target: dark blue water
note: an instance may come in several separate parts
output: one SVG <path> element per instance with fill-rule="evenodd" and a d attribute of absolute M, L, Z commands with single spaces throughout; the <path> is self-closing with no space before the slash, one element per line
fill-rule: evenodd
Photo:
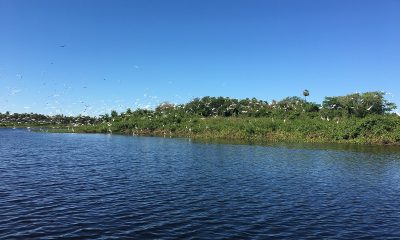
<path fill-rule="evenodd" d="M 96 239 L 253 239 L 367 239 L 371 238 L 400 239 L 400 150 L 389 148 L 372 148 L 343 150 L 336 148 L 303 148 L 280 146 L 261 146 L 195 143 L 184 139 L 171 139 L 99 135 L 34 133 L 23 130 L 0 129 L 0 239 L 51 239 L 55 238 Z"/>

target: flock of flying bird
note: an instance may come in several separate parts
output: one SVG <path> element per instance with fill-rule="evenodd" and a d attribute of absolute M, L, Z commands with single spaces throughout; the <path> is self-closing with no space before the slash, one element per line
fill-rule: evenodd
<path fill-rule="evenodd" d="M 6 87 L 8 94 L 3 95 L 4 106 L 0 106 L 0 111 L 8 111 L 10 107 L 17 107 L 13 103 L 18 96 L 22 92 L 29 94 L 36 88 L 35 96 L 35 100 L 22 108 L 26 111 L 33 108 L 43 110 L 40 112 L 46 111 L 48 115 L 63 114 L 68 116 L 77 115 L 88 115 L 97 116 L 101 114 L 108 113 L 112 110 L 123 111 L 130 107 L 143 108 L 153 108 L 159 104 L 159 100 L 156 96 L 152 96 L 146 93 L 143 97 L 134 99 L 132 104 L 117 98 L 113 99 L 107 98 L 107 100 L 91 101 L 90 97 L 85 97 L 90 89 L 88 85 L 84 84 L 78 87 L 73 86 L 65 83 L 61 85 L 58 81 L 45 80 L 46 70 L 41 73 L 42 83 L 31 88 L 24 86 L 27 85 L 27 80 L 23 79 L 23 74 L 19 73 L 15 75 L 17 81 L 14 81 L 14 87 Z M 80 98 L 75 101 L 70 102 L 74 92 L 82 92 Z M 104 76 L 102 85 L 112 84 L 112 81 L 108 81 Z M 59 44 L 58 48 L 67 48 L 67 44 Z M 139 69 L 139 65 L 133 65 L 133 69 Z M 99 106 L 96 111 L 93 107 L 94 105 Z M 121 80 L 117 80 L 116 83 L 121 84 Z M 49 86 L 52 86 L 53 90 L 49 90 Z M 54 65 L 53 61 L 49 64 Z"/>
<path fill-rule="evenodd" d="M 157 96 L 153 96 L 146 94 L 144 94 L 142 99 L 137 98 L 132 105 L 118 99 L 112 101 L 100 100 L 100 104 L 96 104 L 101 106 L 97 111 L 93 111 L 93 106 L 94 102 L 87 97 L 82 97 L 77 101 L 68 104 L 62 97 L 67 96 L 75 90 L 80 88 L 84 91 L 81 95 L 85 96 L 85 91 L 89 89 L 86 85 L 76 88 L 73 87 L 66 84 L 62 84 L 62 87 L 57 89 L 57 85 L 60 85 L 56 81 L 50 82 L 44 80 L 44 76 L 45 72 L 42 72 L 42 85 L 44 89 L 38 90 L 36 94 L 39 96 L 44 94 L 41 92 L 51 83 L 54 89 L 52 94 L 47 95 L 44 104 L 41 108 L 47 110 L 49 115 L 60 114 L 64 114 L 68 116 L 77 115 L 76 114 L 97 116 L 102 114 L 111 112 L 111 110 L 123 111 L 132 106 L 134 108 L 142 108 L 149 109 L 154 108 L 161 103 Z M 8 94 L 8 98 L 2 99 L 6 104 L 0 111 L 7 111 L 6 107 L 14 106 L 16 105 L 10 105 L 10 98 L 12 98 L 23 92 L 23 88 L 7 87 Z M 15 75 L 20 86 L 24 86 L 23 74 L 19 73 Z M 33 107 L 40 107 L 40 103 L 34 101 L 28 106 L 22 107 L 27 110 Z M 59 44 L 58 48 L 66 48 L 67 44 Z M 365 110 L 369 111 L 375 106 L 371 105 Z M 135 65 L 134 64 L 133 69 L 139 69 L 139 66 Z M 103 82 L 108 82 L 107 78 L 103 77 Z M 117 79 L 118 84 L 122 82 Z M 81 109 L 78 113 L 76 109 Z M 49 64 L 53 65 L 53 61 Z M 392 95 L 389 92 L 388 95 Z M 28 93 L 29 89 L 26 90 Z M 400 115 L 400 113 L 396 114 Z"/>

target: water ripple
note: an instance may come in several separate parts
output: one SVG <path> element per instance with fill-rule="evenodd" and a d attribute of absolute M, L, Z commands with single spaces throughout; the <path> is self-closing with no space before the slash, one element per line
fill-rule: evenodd
<path fill-rule="evenodd" d="M 34 133 L 20 130 L 0 129 L 0 235 L 0 239 L 210 239 L 366 239 L 374 238 L 395 239 L 400 236 L 400 151 L 368 150 L 354 150 L 335 148 L 318 149 L 280 146 L 260 146 L 204 144 L 189 142 L 184 139 L 172 139 L 95 135 Z"/>

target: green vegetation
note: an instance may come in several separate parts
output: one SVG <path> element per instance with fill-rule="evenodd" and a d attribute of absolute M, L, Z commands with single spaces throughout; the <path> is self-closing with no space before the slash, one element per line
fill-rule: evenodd
<path fill-rule="evenodd" d="M 35 127 L 62 126 L 66 126 L 69 125 L 74 126 L 89 125 L 93 124 L 100 123 L 100 119 L 87 116 L 67 116 L 61 115 L 47 116 L 42 114 L 30 113 L 23 113 L 19 114 L 19 113 L 10 114 L 10 112 L 3 113 L 5 114 L 0 113 L 0 127 L 11 127 L 9 126 L 22 127 L 28 126 Z"/>
<path fill-rule="evenodd" d="M 322 104 L 317 104 L 295 96 L 286 98 L 280 101 L 268 102 L 256 99 L 235 99 L 220 97 L 210 97 L 196 98 L 186 104 L 176 105 L 169 103 L 160 104 L 155 110 L 138 109 L 134 111 L 130 109 L 122 113 L 113 112 L 96 118 L 89 118 L 81 117 L 59 122 L 59 128 L 53 131 L 97 133 L 114 133 L 136 135 L 176 137 L 189 137 L 203 139 L 224 139 L 258 141 L 322 142 L 356 143 L 365 144 L 385 144 L 400 145 L 400 117 L 390 112 L 397 107 L 385 99 L 383 92 L 366 92 L 334 97 L 326 97 Z M 305 89 L 302 96 L 307 97 L 310 93 Z"/>

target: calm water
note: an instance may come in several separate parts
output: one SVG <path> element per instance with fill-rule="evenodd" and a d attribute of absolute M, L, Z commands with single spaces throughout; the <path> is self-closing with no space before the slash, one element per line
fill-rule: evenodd
<path fill-rule="evenodd" d="M 297 239 L 301 238 L 320 239 L 400 238 L 400 150 L 392 148 L 368 148 L 343 150 L 337 147 L 318 148 L 285 146 L 263 146 L 196 143 L 183 139 L 174 139 L 97 135 L 32 133 L 22 130 L 0 129 L 0 239 L 7 239 L 96 238 L 107 239 L 133 238 L 138 239 L 267 239 Z"/>

